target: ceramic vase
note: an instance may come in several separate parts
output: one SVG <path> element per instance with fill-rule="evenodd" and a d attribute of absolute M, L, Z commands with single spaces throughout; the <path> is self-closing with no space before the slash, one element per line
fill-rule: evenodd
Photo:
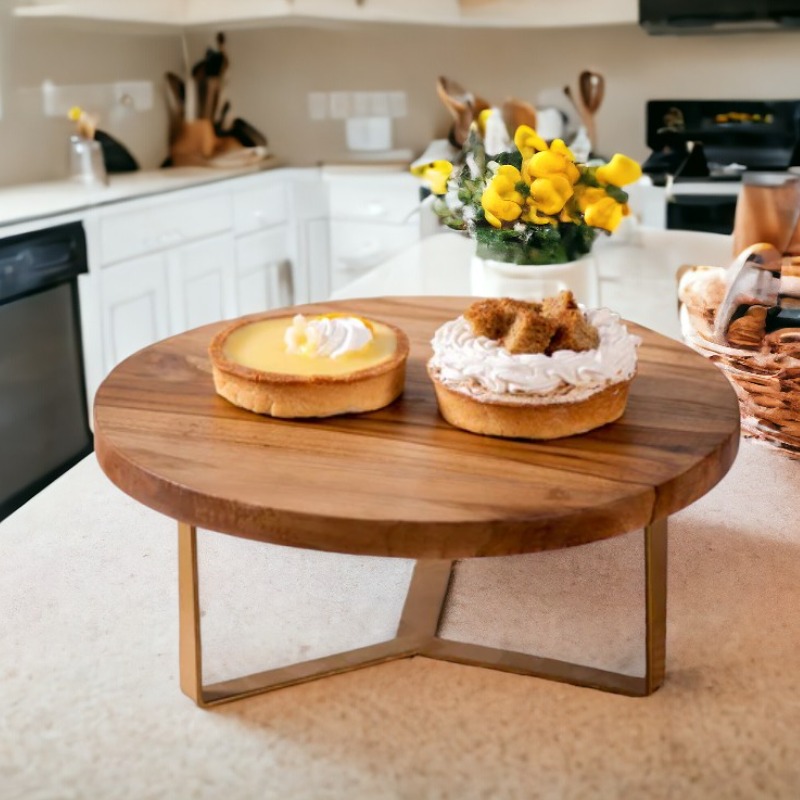
<path fill-rule="evenodd" d="M 571 290 L 578 301 L 589 307 L 600 306 L 598 273 L 595 258 L 590 253 L 574 261 L 550 265 L 521 265 L 488 259 L 473 255 L 471 260 L 470 277 L 471 292 L 474 296 L 489 297 L 507 297 L 530 301 L 541 301 L 544 297 L 556 295 L 563 290 Z"/>

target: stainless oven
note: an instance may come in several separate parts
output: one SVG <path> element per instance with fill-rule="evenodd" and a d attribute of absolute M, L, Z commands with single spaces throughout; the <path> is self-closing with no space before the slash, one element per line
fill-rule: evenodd
<path fill-rule="evenodd" d="M 93 444 L 87 417 L 77 280 L 79 275 L 87 272 L 86 242 L 82 224 L 77 222 L 0 239 L 0 520 L 6 516 L 92 450 Z"/>

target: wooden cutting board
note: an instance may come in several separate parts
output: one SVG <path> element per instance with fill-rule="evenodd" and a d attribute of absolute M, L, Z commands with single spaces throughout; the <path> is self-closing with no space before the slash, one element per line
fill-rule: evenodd
<path fill-rule="evenodd" d="M 462 312 L 473 298 L 405 297 L 340 301 L 273 312 L 273 316 L 345 310 L 399 325 L 412 341 L 405 392 L 397 402 L 377 412 L 318 420 L 276 420 L 239 409 L 215 394 L 206 351 L 213 336 L 225 323 L 204 326 L 145 348 L 115 368 L 98 391 L 95 403 L 95 444 L 100 465 L 113 482 L 140 502 L 183 522 L 256 540 L 329 551 L 420 558 L 453 558 L 521 553 L 585 543 L 634 530 L 685 507 L 713 487 L 729 469 L 739 446 L 739 407 L 728 380 L 708 361 L 680 343 L 633 324 L 632 329 L 642 337 L 639 366 L 625 415 L 617 422 L 583 435 L 541 443 L 485 437 L 454 429 L 440 417 L 425 366 L 435 328 Z"/>

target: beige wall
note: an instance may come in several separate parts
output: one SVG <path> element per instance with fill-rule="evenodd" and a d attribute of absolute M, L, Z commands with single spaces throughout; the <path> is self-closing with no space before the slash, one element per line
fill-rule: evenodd
<path fill-rule="evenodd" d="M 57 85 L 87 85 L 121 81 L 152 81 L 154 85 L 153 109 L 147 112 L 110 114 L 107 110 L 101 113 L 100 126 L 124 143 L 143 167 L 157 167 L 167 154 L 166 132 L 167 122 L 162 86 L 164 71 L 179 69 L 182 62 L 180 38 L 176 35 L 101 33 L 79 24 L 59 25 L 42 20 L 25 20 L 12 17 L 11 10 L 20 0 L 0 0 L 0 101 L 3 107 L 0 122 L 0 186 L 60 178 L 67 175 L 67 141 L 73 127 L 66 118 L 44 117 L 40 87 L 46 79 Z"/>
<path fill-rule="evenodd" d="M 231 31 L 228 35 L 231 64 L 228 88 L 235 112 L 256 124 L 268 135 L 276 155 L 307 164 L 339 157 L 345 152 L 344 129 L 341 121 L 310 122 L 307 110 L 308 91 L 357 90 L 405 90 L 408 94 L 409 116 L 395 124 L 395 147 L 410 147 L 417 155 L 431 138 L 445 134 L 449 119 L 435 94 L 435 76 L 445 74 L 496 103 L 511 94 L 533 102 L 542 90 L 577 84 L 577 76 L 585 67 L 600 70 L 607 79 L 606 97 L 598 117 L 599 150 L 606 155 L 620 150 L 640 159 L 648 153 L 644 143 L 644 101 L 661 97 L 696 98 L 800 98 L 800 33 L 786 32 L 705 37 L 650 37 L 634 25 L 572 30 L 464 30 L 401 26 Z M 210 37 L 192 36 L 193 50 L 199 54 Z"/>
<path fill-rule="evenodd" d="M 450 121 L 435 92 L 436 75 L 447 75 L 496 103 L 510 94 L 534 102 L 541 91 L 576 84 L 579 71 L 592 67 L 607 76 L 606 97 L 598 116 L 599 150 L 605 154 L 621 151 L 644 158 L 644 106 L 646 99 L 662 97 L 709 98 L 800 98 L 800 32 L 709 37 L 649 37 L 636 26 L 562 30 L 464 30 L 433 27 L 335 25 L 322 28 L 287 27 L 228 31 L 230 66 L 226 93 L 232 104 L 232 116 L 242 116 L 268 135 L 273 152 L 290 163 L 307 164 L 338 160 L 346 155 L 344 124 L 339 120 L 309 121 L 307 96 L 310 91 L 406 91 L 409 115 L 395 122 L 394 145 L 420 153 L 431 139 L 445 135 Z M 44 117 L 38 88 L 46 78 L 57 84 L 105 83 L 120 80 L 148 80 L 154 83 L 154 106 L 151 111 L 101 120 L 101 125 L 126 144 L 145 169 L 158 166 L 166 154 L 167 117 L 163 96 L 164 71 L 182 69 L 180 37 L 176 35 L 111 33 L 12 17 L 9 12 L 18 0 L 0 0 L 0 80 L 3 114 L 0 123 L 0 185 L 63 177 L 66 173 L 66 140 L 72 130 L 67 120 Z M 213 39 L 213 31 L 188 36 L 193 61 Z"/>

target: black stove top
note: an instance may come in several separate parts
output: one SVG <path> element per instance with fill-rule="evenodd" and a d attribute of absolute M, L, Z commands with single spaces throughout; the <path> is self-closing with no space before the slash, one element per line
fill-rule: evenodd
<path fill-rule="evenodd" d="M 647 102 L 647 144 L 653 151 L 642 165 L 643 171 L 651 176 L 655 184 L 664 183 L 669 174 L 677 180 L 737 181 L 745 171 L 783 171 L 800 163 L 800 100 L 755 101 L 751 100 L 706 101 L 702 100 L 655 100 Z"/>

